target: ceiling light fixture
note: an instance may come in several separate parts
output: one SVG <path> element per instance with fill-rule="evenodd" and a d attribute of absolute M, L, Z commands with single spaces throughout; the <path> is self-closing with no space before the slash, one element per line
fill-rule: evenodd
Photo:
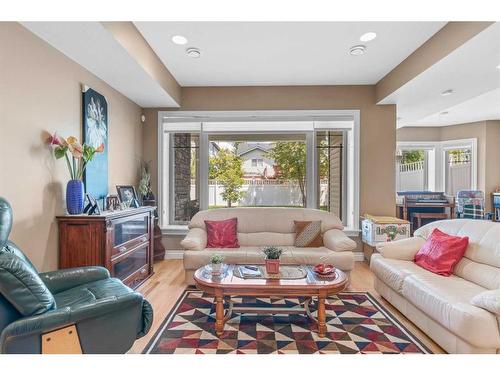
<path fill-rule="evenodd" d="M 186 51 L 187 55 L 192 58 L 199 58 L 201 55 L 201 51 L 198 49 L 193 47 L 191 48 L 187 48 Z"/>
<path fill-rule="evenodd" d="M 500 69 L 500 65 L 499 65 L 495 68 Z"/>
<path fill-rule="evenodd" d="M 357 45 L 352 47 L 351 47 L 349 51 L 350 55 L 357 56 L 365 54 L 366 46 L 362 45 Z"/>
<path fill-rule="evenodd" d="M 374 32 L 367 32 L 360 37 L 360 41 L 364 42 L 368 42 L 374 40 L 377 36 L 378 35 Z"/>
<path fill-rule="evenodd" d="M 441 115 L 446 115 L 450 113 L 448 111 L 444 111 L 439 114 Z"/>
<path fill-rule="evenodd" d="M 173 43 L 174 43 L 178 45 L 183 45 L 187 44 L 188 40 L 184 36 L 180 35 L 176 35 L 171 38 Z"/>
<path fill-rule="evenodd" d="M 454 93 L 454 90 L 453 89 L 449 89 L 444 91 L 441 93 L 441 96 L 448 96 Z"/>

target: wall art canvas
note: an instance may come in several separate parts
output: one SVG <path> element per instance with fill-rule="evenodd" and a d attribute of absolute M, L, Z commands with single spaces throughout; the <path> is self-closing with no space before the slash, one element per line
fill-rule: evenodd
<path fill-rule="evenodd" d="M 82 100 L 83 110 L 83 136 L 84 142 L 97 148 L 104 143 L 104 152 L 95 154 L 94 159 L 87 165 L 84 177 L 85 187 L 86 193 L 90 194 L 101 202 L 103 202 L 108 193 L 108 119 L 107 102 L 105 97 L 87 86 L 82 86 L 83 96 Z"/>

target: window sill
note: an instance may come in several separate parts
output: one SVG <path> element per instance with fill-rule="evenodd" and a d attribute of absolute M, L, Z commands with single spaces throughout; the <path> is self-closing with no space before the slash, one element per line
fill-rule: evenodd
<path fill-rule="evenodd" d="M 180 235 L 184 236 L 188 233 L 188 229 L 189 230 L 187 225 L 169 225 L 161 228 L 162 235 Z"/>
<path fill-rule="evenodd" d="M 188 229 L 189 230 L 187 225 L 171 225 L 161 228 L 162 235 L 184 236 L 188 233 Z M 345 228 L 344 231 L 345 234 L 350 237 L 356 237 L 359 235 L 360 231 L 359 229 L 353 228 Z"/>

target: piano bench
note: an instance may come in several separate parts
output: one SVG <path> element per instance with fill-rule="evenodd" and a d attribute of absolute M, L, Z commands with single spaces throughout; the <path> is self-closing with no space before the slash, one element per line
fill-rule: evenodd
<path fill-rule="evenodd" d="M 417 229 L 422 226 L 422 219 L 447 219 L 449 218 L 449 214 L 445 213 L 441 213 L 421 212 L 417 212 L 412 214 L 412 222 L 413 224 L 413 219 L 417 219 Z"/>

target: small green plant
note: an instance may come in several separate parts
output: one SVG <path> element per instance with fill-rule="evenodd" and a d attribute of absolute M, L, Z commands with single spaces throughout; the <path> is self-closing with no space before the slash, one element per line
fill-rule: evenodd
<path fill-rule="evenodd" d="M 281 256 L 283 252 L 283 249 L 280 248 L 275 246 L 268 246 L 263 249 L 263 253 L 265 254 L 267 260 L 268 259 L 280 259 Z"/>
<path fill-rule="evenodd" d="M 222 255 L 218 254 L 215 254 L 210 257 L 210 263 L 213 264 L 222 264 L 224 260 L 224 257 Z"/>

